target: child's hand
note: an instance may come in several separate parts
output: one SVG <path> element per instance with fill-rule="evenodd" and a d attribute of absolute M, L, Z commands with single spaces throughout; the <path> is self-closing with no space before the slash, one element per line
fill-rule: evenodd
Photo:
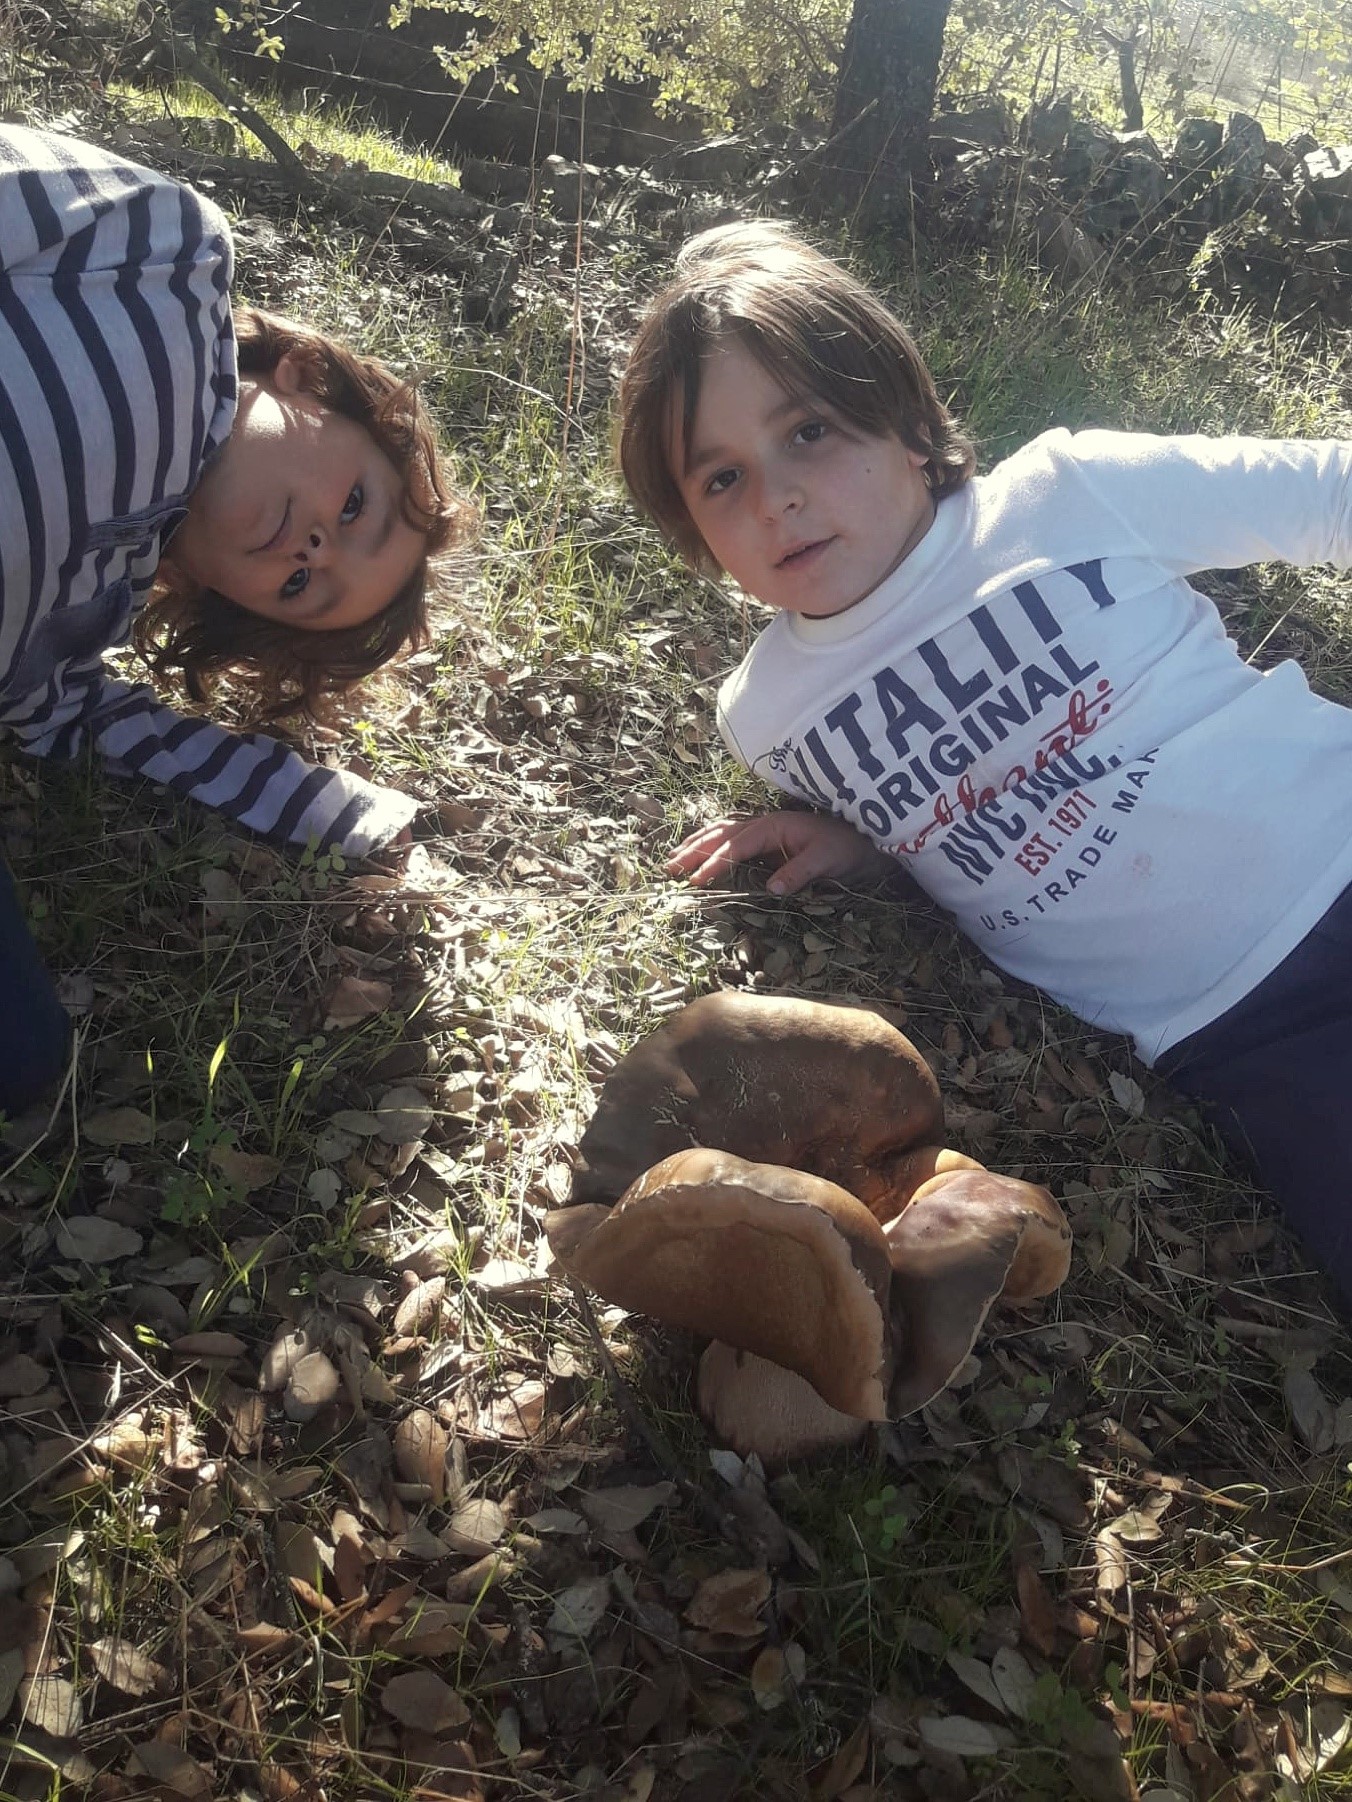
<path fill-rule="evenodd" d="M 739 863 L 762 857 L 778 858 L 779 868 L 766 885 L 776 895 L 791 895 L 815 879 L 826 878 L 842 881 L 858 877 L 877 877 L 896 867 L 895 861 L 847 822 L 822 813 L 785 810 L 750 816 L 734 816 L 714 823 L 685 838 L 667 861 L 667 873 L 687 876 L 694 885 L 703 886 Z"/>

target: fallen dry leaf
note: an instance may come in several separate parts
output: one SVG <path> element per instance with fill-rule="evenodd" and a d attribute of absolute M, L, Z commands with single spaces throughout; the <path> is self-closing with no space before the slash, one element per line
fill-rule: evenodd
<path fill-rule="evenodd" d="M 385 1642 L 385 1651 L 402 1658 L 442 1658 L 459 1652 L 468 1645 L 465 1626 L 467 1611 L 465 1605 L 436 1601 L 420 1595 L 409 1607 L 406 1617 L 396 1626 Z"/>
<path fill-rule="evenodd" d="M 769 1598 L 771 1581 L 768 1571 L 761 1569 L 731 1569 L 702 1580 L 685 1611 L 685 1617 L 693 1625 L 707 1631 L 750 1638 L 764 1631 L 764 1624 L 759 1618 L 759 1612 Z"/>
<path fill-rule="evenodd" d="M 330 992 L 324 1005 L 324 1031 L 346 1028 L 386 1011 L 391 1005 L 393 991 L 391 985 L 383 981 L 350 975 L 342 977 Z"/>
<path fill-rule="evenodd" d="M 549 1622 L 549 1632 L 582 1641 L 588 1638 L 608 1609 L 611 1597 L 610 1578 L 600 1575 L 581 1579 L 558 1593 Z"/>
<path fill-rule="evenodd" d="M 1016 1586 L 1023 1639 L 1035 1650 L 1050 1657 L 1055 1644 L 1057 1626 L 1055 1608 L 1049 1589 L 1032 1563 L 1021 1558 L 1016 1565 Z"/>
<path fill-rule="evenodd" d="M 62 1677 L 49 1675 L 30 1678 L 19 1685 L 19 1692 L 22 1718 L 29 1724 L 59 1739 L 74 1737 L 80 1730 L 84 1718 L 74 1686 Z"/>
<path fill-rule="evenodd" d="M 130 1641 L 117 1637 L 107 1637 L 94 1642 L 87 1650 L 90 1663 L 105 1682 L 123 1694 L 138 1699 L 152 1693 L 165 1693 L 173 1680 L 168 1671 Z"/>
<path fill-rule="evenodd" d="M 27 1397 L 41 1392 L 47 1385 L 50 1374 L 45 1367 L 26 1354 L 19 1353 L 0 1363 L 0 1399 Z"/>
<path fill-rule="evenodd" d="M 759 1707 L 768 1711 L 782 1704 L 794 1690 L 802 1685 L 806 1674 L 806 1654 L 801 1644 L 791 1641 L 782 1646 L 766 1647 L 757 1656 L 751 1669 L 750 1680 L 753 1695 Z"/>
<path fill-rule="evenodd" d="M 1309 1369 L 1297 1365 L 1287 1369 L 1283 1381 L 1283 1390 L 1297 1431 L 1310 1451 L 1319 1454 L 1331 1450 L 1335 1442 L 1336 1417 L 1334 1408 Z"/>
<path fill-rule="evenodd" d="M 1110 1528 L 1105 1528 L 1095 1536 L 1095 1555 L 1097 1568 L 1096 1585 L 1101 1594 L 1110 1595 L 1124 1587 L 1128 1581 L 1130 1572 L 1128 1559 L 1122 1543 Z"/>
<path fill-rule="evenodd" d="M 82 1125 L 83 1136 L 91 1143 L 101 1147 L 113 1148 L 125 1145 L 148 1145 L 154 1140 L 155 1126 L 150 1116 L 132 1107 L 117 1107 L 96 1112 L 85 1119 Z"/>
<path fill-rule="evenodd" d="M 142 1253 L 143 1245 L 142 1235 L 129 1228 L 94 1215 L 85 1215 L 62 1219 L 56 1230 L 56 1247 L 60 1255 L 91 1265 L 99 1265 Z"/>
<path fill-rule="evenodd" d="M 258 1377 L 258 1389 L 264 1393 L 274 1393 L 284 1388 L 296 1363 L 314 1348 L 308 1335 L 300 1329 L 282 1328 L 264 1355 Z"/>
<path fill-rule="evenodd" d="M 25 1672 L 26 1662 L 23 1650 L 17 1646 L 0 1651 L 0 1721 L 7 1716 L 17 1694 Z"/>
<path fill-rule="evenodd" d="M 470 1712 L 460 1695 L 431 1671 L 419 1670 L 404 1673 L 391 1679 L 381 1692 L 381 1706 L 404 1725 L 435 1735 L 463 1726 L 470 1720 Z"/>
<path fill-rule="evenodd" d="M 440 1503 L 445 1496 L 447 1484 L 446 1461 L 451 1442 L 451 1434 L 429 1409 L 415 1409 L 400 1422 L 394 1433 L 393 1446 L 396 1467 L 406 1482 L 421 1484 L 428 1489 L 434 1503 Z"/>
<path fill-rule="evenodd" d="M 675 1493 L 675 1484 L 669 1480 L 650 1485 L 617 1485 L 588 1492 L 579 1497 L 578 1506 L 594 1527 L 607 1532 L 627 1532 L 638 1526 Z"/>
<path fill-rule="evenodd" d="M 324 1407 L 335 1399 L 341 1386 L 339 1373 L 329 1358 L 322 1352 L 313 1351 L 298 1359 L 291 1370 L 283 1397 L 283 1409 L 288 1419 L 299 1424 L 309 1421 Z"/>
<path fill-rule="evenodd" d="M 1007 1731 L 993 1724 L 958 1715 L 923 1717 L 916 1723 L 922 1744 L 928 1749 L 962 1758 L 992 1757 L 1011 1741 Z"/>
<path fill-rule="evenodd" d="M 483 1429 L 488 1435 L 511 1441 L 522 1442 L 533 1440 L 539 1435 L 543 1423 L 547 1393 L 544 1383 L 532 1378 L 516 1378 L 511 1381 L 505 1394 L 493 1397 L 484 1411 Z"/>
<path fill-rule="evenodd" d="M 475 1558 L 488 1553 L 498 1544 L 506 1530 L 506 1517 L 501 1507 L 490 1498 L 474 1498 L 457 1508 L 441 1531 L 440 1538 L 453 1550 Z"/>
<path fill-rule="evenodd" d="M 154 1739 L 138 1745 L 133 1752 L 127 1766 L 129 1774 L 144 1774 L 171 1796 L 184 1798 L 186 1802 L 210 1802 L 213 1792 L 213 1784 L 209 1773 L 193 1758 L 181 1748 L 164 1739 Z"/>
<path fill-rule="evenodd" d="M 435 1116 L 435 1111 L 421 1090 L 408 1084 L 392 1087 L 381 1096 L 374 1111 L 377 1135 L 387 1143 L 394 1145 L 412 1144 L 424 1138 Z"/>
<path fill-rule="evenodd" d="M 417 1283 L 408 1290 L 401 1300 L 394 1314 L 393 1327 L 396 1335 L 407 1338 L 423 1333 L 437 1321 L 441 1311 L 446 1291 L 446 1279 L 442 1276 L 436 1276 Z"/>
<path fill-rule="evenodd" d="M 854 1729 L 841 1745 L 824 1773 L 813 1785 L 812 1793 L 815 1802 L 833 1802 L 844 1794 L 860 1775 L 868 1754 L 869 1738 L 869 1724 L 866 1717 Z"/>
<path fill-rule="evenodd" d="M 247 1196 L 263 1190 L 276 1180 L 282 1168 L 281 1160 L 268 1154 L 250 1153 L 231 1146 L 214 1146 L 210 1155 L 210 1166 L 231 1186 Z"/>

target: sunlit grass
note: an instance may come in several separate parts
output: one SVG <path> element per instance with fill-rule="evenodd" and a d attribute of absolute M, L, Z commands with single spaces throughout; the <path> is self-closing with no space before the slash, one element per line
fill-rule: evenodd
<path fill-rule="evenodd" d="M 357 105 L 316 94 L 299 101 L 264 81 L 249 94 L 249 104 L 296 149 L 308 144 L 317 155 L 316 162 L 335 155 L 347 164 L 362 163 L 372 170 L 420 181 L 459 184 L 459 174 L 453 159 L 439 157 L 405 143 L 364 116 Z M 155 92 L 124 82 L 110 84 L 110 95 L 131 119 L 145 121 L 216 119 L 222 117 L 221 101 L 188 78 Z M 243 154 L 262 153 L 246 125 L 237 126 Z M 260 58 L 260 69 L 266 69 L 265 59 Z"/>

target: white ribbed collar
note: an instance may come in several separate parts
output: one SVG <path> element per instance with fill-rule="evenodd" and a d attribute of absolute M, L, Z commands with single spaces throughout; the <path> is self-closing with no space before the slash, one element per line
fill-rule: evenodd
<path fill-rule="evenodd" d="M 921 588 L 966 532 L 970 499 L 967 487 L 939 502 L 933 524 L 904 561 L 871 592 L 847 610 L 830 616 L 816 617 L 783 613 L 783 629 L 802 646 L 834 645 L 863 634 Z"/>

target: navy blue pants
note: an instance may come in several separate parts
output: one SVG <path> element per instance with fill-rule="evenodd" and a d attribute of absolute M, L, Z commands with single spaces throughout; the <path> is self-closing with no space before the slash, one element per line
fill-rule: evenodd
<path fill-rule="evenodd" d="M 70 1036 L 70 1023 L 26 923 L 18 897 L 7 871 L 0 862 L 0 1110 L 10 1116 L 44 1094 L 64 1071 Z"/>
<path fill-rule="evenodd" d="M 1352 1312 L 1352 891 L 1350 887 L 1285 960 L 1235 1007 L 1167 1051 L 1155 1067 L 1174 1087 L 1201 1103 L 1205 1113 L 1281 1204 L 1292 1226 L 1338 1287 L 1344 1307 Z"/>

